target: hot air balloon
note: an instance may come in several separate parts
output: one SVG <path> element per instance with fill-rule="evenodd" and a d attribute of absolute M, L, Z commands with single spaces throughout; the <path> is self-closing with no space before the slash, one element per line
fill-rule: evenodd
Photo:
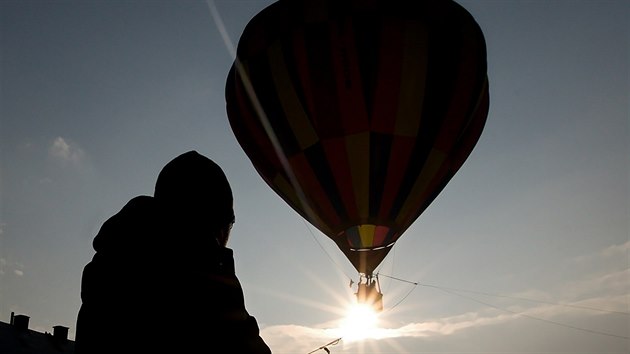
<path fill-rule="evenodd" d="M 481 135 L 487 117 L 489 102 L 485 40 L 479 25 L 463 7 L 450 0 L 403 1 L 279 0 L 256 14 L 246 26 L 237 46 L 237 54 L 226 82 L 226 105 L 229 122 L 236 139 L 261 177 L 288 205 L 336 244 L 366 282 L 359 285 L 358 298 L 381 293 L 374 289 L 374 272 L 397 241 L 438 195 L 467 159 Z"/>

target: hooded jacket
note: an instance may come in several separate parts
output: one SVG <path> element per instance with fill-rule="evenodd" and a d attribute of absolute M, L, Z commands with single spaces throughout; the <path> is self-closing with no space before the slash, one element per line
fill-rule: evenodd
<path fill-rule="evenodd" d="M 168 352 L 181 353 L 272 353 L 259 334 L 257 322 L 246 310 L 241 286 L 235 273 L 232 250 L 218 245 L 212 234 L 234 220 L 232 193 L 223 171 L 212 161 L 193 150 L 177 157 L 166 165 L 158 176 L 154 196 L 139 196 L 132 199 L 117 213 L 105 222 L 92 242 L 96 253 L 84 269 L 81 286 L 82 304 L 78 314 L 75 346 L 77 354 Z"/>

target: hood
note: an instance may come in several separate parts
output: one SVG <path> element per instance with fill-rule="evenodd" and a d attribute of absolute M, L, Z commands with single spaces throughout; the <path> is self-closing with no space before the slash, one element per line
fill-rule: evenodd
<path fill-rule="evenodd" d="M 178 156 L 165 165 L 159 174 L 155 185 L 154 198 L 162 210 L 183 222 L 202 223 L 208 227 L 219 229 L 234 221 L 233 198 L 231 187 L 223 170 L 213 161 L 195 151 L 190 151 Z"/>

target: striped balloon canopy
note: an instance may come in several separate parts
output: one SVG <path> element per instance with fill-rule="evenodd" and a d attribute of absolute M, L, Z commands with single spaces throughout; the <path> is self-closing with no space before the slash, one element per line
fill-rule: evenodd
<path fill-rule="evenodd" d="M 335 242 L 348 259 L 360 273 L 371 276 L 395 243 L 438 195 L 466 160 L 481 135 L 487 117 L 489 102 L 485 40 L 478 24 L 464 8 L 450 0 L 424 1 L 404 1 L 280 0 L 261 11 L 248 23 L 238 43 L 237 56 L 227 78 L 226 101 L 229 122 L 238 142 L 264 181 L 300 215 Z"/>

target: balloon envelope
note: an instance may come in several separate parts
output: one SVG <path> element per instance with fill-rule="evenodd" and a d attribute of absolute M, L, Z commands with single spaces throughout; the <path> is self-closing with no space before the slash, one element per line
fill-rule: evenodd
<path fill-rule="evenodd" d="M 226 101 L 229 121 L 236 138 L 257 171 L 269 186 L 298 213 L 335 242 L 359 272 L 371 275 L 404 232 L 432 202 L 466 160 L 479 138 L 485 124 L 489 104 L 485 42 L 481 29 L 466 9 L 451 1 L 321 1 L 280 0 L 261 11 L 247 25 L 238 43 L 237 57 L 227 78 Z"/>

